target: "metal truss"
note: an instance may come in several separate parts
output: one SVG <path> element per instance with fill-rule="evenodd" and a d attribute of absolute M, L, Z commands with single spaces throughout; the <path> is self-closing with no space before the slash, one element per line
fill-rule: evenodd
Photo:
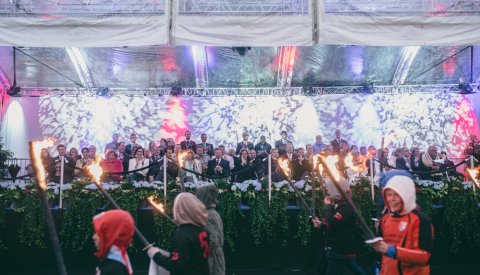
<path fill-rule="evenodd" d="M 277 87 L 283 88 L 287 88 L 291 86 L 291 82 L 292 78 L 295 59 L 296 50 L 297 46 L 282 46 L 277 49 L 278 64 L 277 83 Z"/>
<path fill-rule="evenodd" d="M 84 87 L 88 90 L 90 90 L 95 87 L 94 81 L 89 69 L 87 65 L 86 64 L 82 50 L 76 47 L 67 47 L 66 50 L 75 69 Z"/>
<path fill-rule="evenodd" d="M 309 5 L 309 0 L 239 0 L 235 1 L 229 0 L 179 0 L 179 14 L 186 15 L 220 15 L 243 16 L 277 15 L 284 16 L 303 16 L 308 15 Z"/>
<path fill-rule="evenodd" d="M 476 15 L 480 14 L 480 0 L 415 0 L 324 0 L 325 13 L 329 15 L 367 16 L 442 16 Z"/>
<path fill-rule="evenodd" d="M 0 89 L 2 86 L 5 91 L 9 89 L 12 85 L 12 84 L 8 78 L 2 67 L 0 65 Z"/>
<path fill-rule="evenodd" d="M 402 94 L 425 93 L 462 93 L 457 84 L 440 84 L 436 85 L 424 85 L 376 86 L 367 91 L 361 86 L 322 87 L 313 87 L 309 88 L 297 87 L 286 88 L 274 87 L 240 88 L 183 88 L 177 96 L 206 97 L 233 96 L 243 97 L 262 96 L 318 96 L 332 94 Z M 102 88 L 96 88 L 89 90 L 85 88 L 22 88 L 19 96 L 29 96 L 33 97 L 44 96 L 97 96 L 98 91 Z M 171 96 L 172 92 L 171 88 L 146 88 L 142 89 L 120 88 L 110 88 L 104 96 Z M 472 87 L 478 87 L 478 84 L 472 84 Z"/>
<path fill-rule="evenodd" d="M 192 51 L 195 70 L 196 82 L 196 87 L 199 88 L 204 88 L 208 87 L 208 67 L 207 56 L 206 47 L 204 46 L 191 46 Z"/>
<path fill-rule="evenodd" d="M 52 15 L 77 16 L 118 15 L 125 15 L 152 14 L 164 14 L 166 7 L 166 0 L 40 0 L 0 0 L 0 15 L 17 16 L 22 16 L 43 15 L 47 14 Z"/>
<path fill-rule="evenodd" d="M 406 46 L 403 51 L 402 56 L 397 66 L 396 70 L 392 79 L 392 85 L 403 85 L 413 62 L 420 49 L 420 46 Z"/>

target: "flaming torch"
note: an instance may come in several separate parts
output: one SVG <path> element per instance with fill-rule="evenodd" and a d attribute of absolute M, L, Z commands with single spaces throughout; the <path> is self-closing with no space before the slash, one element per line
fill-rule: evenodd
<path fill-rule="evenodd" d="M 477 179 L 478 173 L 478 169 L 479 168 L 475 169 L 468 168 L 466 169 L 467 173 L 475 185 L 479 188 L 480 188 L 480 185 Z"/>
<path fill-rule="evenodd" d="M 339 182 L 340 178 L 340 175 L 337 169 L 332 169 L 332 161 L 327 159 L 322 156 L 320 156 L 319 160 L 328 176 L 330 177 L 335 186 L 342 196 L 352 209 L 354 214 L 359 221 L 363 229 L 370 239 L 365 242 L 371 244 L 383 239 L 379 237 L 376 237 L 368 226 L 353 202 L 350 197 L 346 194 L 345 190 L 341 187 Z"/>
<path fill-rule="evenodd" d="M 110 195 L 101 184 L 99 180 L 103 172 L 103 170 L 100 165 L 101 159 L 100 155 L 97 152 L 94 162 L 86 167 L 87 172 L 91 175 L 93 179 L 95 184 L 97 187 L 101 192 L 108 200 L 113 207 L 117 209 L 121 209 L 119 205 L 117 203 Z M 135 225 L 135 231 L 136 235 L 140 240 L 144 246 L 143 250 L 146 250 L 152 246 L 153 244 L 148 242 L 148 241 Z"/>
<path fill-rule="evenodd" d="M 35 173 L 38 190 L 38 194 L 39 194 L 46 218 L 46 222 L 52 247 L 56 261 L 58 272 L 62 275 L 66 275 L 67 273 L 56 229 L 53 217 L 51 212 L 46 193 L 46 185 L 45 176 L 46 178 L 45 168 L 43 165 L 40 157 L 42 148 L 53 147 L 54 139 L 48 139 L 41 142 L 29 142 L 29 152 L 31 160 Z"/>
<path fill-rule="evenodd" d="M 172 218 L 166 214 L 164 209 L 163 204 L 155 202 L 153 196 L 149 196 L 148 199 L 148 201 L 152 206 L 155 209 L 163 216 L 166 218 L 176 226 L 178 227 L 178 223 Z"/>
<path fill-rule="evenodd" d="M 291 180 L 291 171 L 289 165 L 289 160 L 286 158 L 279 158 L 278 161 L 279 166 L 281 170 L 286 177 L 286 179 L 291 188 L 295 191 L 297 197 L 301 202 L 305 208 L 310 214 L 312 218 L 316 218 L 317 217 L 315 213 L 312 208 L 309 207 L 304 198 L 303 198 L 298 190 Z"/>
<path fill-rule="evenodd" d="M 181 192 L 185 192 L 185 188 L 184 186 L 182 169 L 184 165 L 186 159 L 188 155 L 188 151 L 186 150 L 184 150 L 184 151 L 178 154 L 178 176 L 180 180 L 181 190 Z"/>

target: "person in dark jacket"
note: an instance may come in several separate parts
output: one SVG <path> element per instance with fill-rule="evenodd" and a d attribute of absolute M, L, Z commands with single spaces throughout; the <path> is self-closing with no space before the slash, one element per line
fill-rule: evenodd
<path fill-rule="evenodd" d="M 241 149 L 239 158 L 235 159 L 235 167 L 233 171 L 234 173 L 239 172 L 235 177 L 235 182 L 239 182 L 239 183 L 243 182 L 247 180 L 251 180 L 256 179 L 256 177 L 254 173 L 254 169 L 251 167 L 250 158 L 249 158 L 247 149 Z"/>
<path fill-rule="evenodd" d="M 174 220 L 179 224 L 173 235 L 172 244 L 172 250 L 169 257 L 164 255 L 158 247 L 150 247 L 147 252 L 149 257 L 157 264 L 163 267 L 169 271 L 171 275 L 209 275 L 208 258 L 210 254 L 210 249 L 208 235 L 204 227 L 206 225 L 208 218 L 207 210 L 204 204 L 192 194 L 184 192 L 179 194 L 175 199 L 173 209 Z"/>
<path fill-rule="evenodd" d="M 109 210 L 94 216 L 93 221 L 94 232 L 93 239 L 97 251 L 94 255 L 101 261 L 96 269 L 96 275 L 130 275 L 133 273 L 127 252 L 127 248 L 131 244 L 134 233 L 134 222 L 132 217 L 127 211 L 121 210 Z"/>
<path fill-rule="evenodd" d="M 355 227 L 356 219 L 352 209 L 348 204 L 331 180 L 325 180 L 328 194 L 324 200 L 324 206 L 325 218 L 321 220 L 317 218 L 313 219 L 314 228 L 323 228 L 326 232 L 326 242 L 325 251 L 317 263 L 316 269 L 319 274 L 336 275 L 343 274 L 344 269 L 347 268 L 354 274 L 365 274 L 365 272 L 360 268 L 356 262 Z M 341 186 L 350 197 L 351 193 L 348 182 L 342 177 L 340 181 Z M 326 257 L 326 265 L 321 264 Z"/>
<path fill-rule="evenodd" d="M 223 224 L 222 220 L 219 214 L 216 210 L 216 207 L 218 203 L 218 188 L 213 184 L 198 188 L 196 194 L 197 198 L 204 203 L 207 208 L 208 214 L 208 221 L 205 227 L 209 236 L 209 242 L 211 254 L 208 260 L 210 272 L 210 275 L 225 275 L 225 262 L 223 248 L 224 241 Z"/>

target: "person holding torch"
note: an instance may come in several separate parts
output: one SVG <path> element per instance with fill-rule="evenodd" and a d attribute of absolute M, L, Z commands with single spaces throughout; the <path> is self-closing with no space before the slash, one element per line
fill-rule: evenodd
<path fill-rule="evenodd" d="M 378 235 L 384 239 L 372 243 L 373 248 L 382 255 L 382 260 L 380 274 L 384 274 L 393 275 L 402 274 L 406 275 L 415 274 L 423 275 L 430 274 L 429 259 L 430 261 L 433 242 L 433 228 L 427 216 L 418 210 L 416 203 L 416 197 L 415 184 L 409 176 L 395 174 L 396 170 L 384 174 L 394 174 L 387 182 L 383 190 L 383 196 L 388 213 L 383 216 L 379 228 Z"/>
<path fill-rule="evenodd" d="M 364 275 L 365 273 L 356 262 L 356 226 L 356 218 L 351 207 L 346 201 L 330 179 L 326 179 L 325 182 L 327 194 L 324 199 L 324 209 L 325 217 L 321 220 L 316 217 L 312 219 L 315 228 L 323 228 L 326 232 L 326 240 L 325 251 L 321 253 L 316 265 L 316 269 L 318 274 L 336 275 L 343 274 L 345 268 L 347 268 L 354 274 Z M 348 181 L 341 177 L 339 181 L 341 187 L 347 195 L 351 197 L 351 192 Z"/>

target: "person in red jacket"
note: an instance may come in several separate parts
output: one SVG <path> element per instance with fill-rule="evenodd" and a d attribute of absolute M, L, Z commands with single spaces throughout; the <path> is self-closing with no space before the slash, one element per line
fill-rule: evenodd
<path fill-rule="evenodd" d="M 416 200 L 415 185 L 411 178 L 403 175 L 397 175 L 389 179 L 383 191 L 384 200 L 389 212 L 382 217 L 378 233 L 384 239 L 374 243 L 373 248 L 378 252 L 382 254 L 382 260 L 380 274 L 396 275 L 401 274 L 405 275 L 414 274 L 420 275 L 425 274 L 430 274 L 430 270 L 429 261 L 431 256 L 433 237 L 433 228 L 427 216 L 417 210 Z"/>
<path fill-rule="evenodd" d="M 101 162 L 101 166 L 103 170 L 103 175 L 102 180 L 111 181 L 109 180 L 119 181 L 122 177 L 123 167 L 123 163 L 118 158 L 118 154 L 114 151 L 109 151 L 107 154 L 107 159 L 106 159 Z M 119 173 L 113 174 L 108 174 L 109 172 L 113 173 L 117 172 Z"/>
<path fill-rule="evenodd" d="M 131 275 L 133 271 L 130 262 L 127 252 L 127 248 L 131 244 L 134 233 L 134 222 L 132 217 L 127 211 L 121 210 L 112 210 L 108 211 L 105 211 L 93 217 L 93 223 L 94 231 L 93 240 L 97 251 L 94 255 L 101 261 L 96 269 L 96 275 Z"/>

